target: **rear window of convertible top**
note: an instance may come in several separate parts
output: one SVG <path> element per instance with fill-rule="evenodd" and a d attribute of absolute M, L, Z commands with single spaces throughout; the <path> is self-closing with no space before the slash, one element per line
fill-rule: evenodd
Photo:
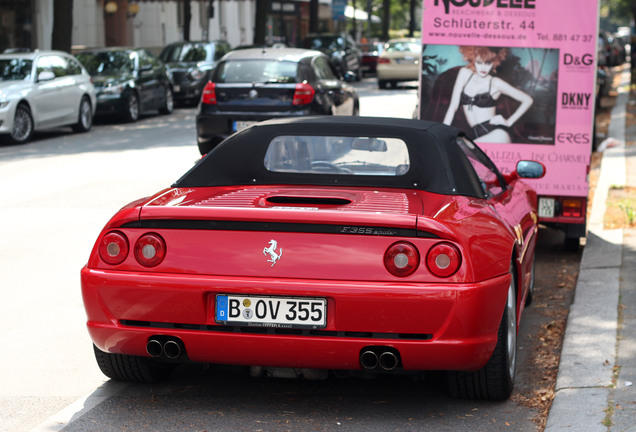
<path fill-rule="evenodd" d="M 317 174 L 331 175 L 335 174 L 346 175 L 400 176 L 407 173 L 410 167 L 409 152 L 406 144 L 402 139 L 387 137 L 356 137 L 334 136 L 278 136 L 270 141 L 265 157 L 264 164 L 267 170 L 274 172 L 283 172 Z"/>

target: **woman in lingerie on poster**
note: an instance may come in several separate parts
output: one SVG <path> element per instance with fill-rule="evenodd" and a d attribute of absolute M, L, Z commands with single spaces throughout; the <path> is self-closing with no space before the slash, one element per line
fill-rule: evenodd
<path fill-rule="evenodd" d="M 463 46 L 458 48 L 468 64 L 459 70 L 453 89 L 450 103 L 443 122 L 450 126 L 460 105 L 461 105 L 467 121 L 473 132 L 473 139 L 477 142 L 502 143 L 511 143 L 509 128 L 513 126 L 530 107 L 533 102 L 532 97 L 498 77 L 491 75 L 506 58 L 508 50 L 504 48 L 498 48 L 475 46 Z M 512 98 L 520 103 L 515 112 L 507 118 L 496 112 L 497 102 L 502 94 Z"/>

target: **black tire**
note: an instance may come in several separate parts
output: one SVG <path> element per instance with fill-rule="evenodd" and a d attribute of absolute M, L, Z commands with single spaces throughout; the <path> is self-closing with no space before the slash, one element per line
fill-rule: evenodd
<path fill-rule="evenodd" d="M 379 89 L 386 89 L 387 87 L 387 81 L 385 80 L 378 80 L 378 85 Z"/>
<path fill-rule="evenodd" d="M 167 114 L 165 115 L 172 113 L 174 109 L 174 99 L 172 89 L 168 86 L 165 90 L 163 104 L 159 110 L 161 114 Z"/>
<path fill-rule="evenodd" d="M 83 96 L 79 108 L 78 122 L 74 125 L 72 127 L 75 132 L 81 133 L 90 131 L 93 123 L 93 114 L 91 104 L 89 99 L 87 96 Z"/>
<path fill-rule="evenodd" d="M 176 365 L 156 361 L 149 358 L 118 354 L 114 354 L 103 352 L 93 345 L 96 361 L 103 374 L 114 380 L 121 381 L 145 383 L 151 383 L 166 380 Z"/>
<path fill-rule="evenodd" d="M 139 119 L 140 109 L 140 105 L 139 98 L 136 92 L 132 91 L 129 94 L 126 100 L 126 109 L 123 114 L 125 121 L 130 122 L 135 122 Z"/>
<path fill-rule="evenodd" d="M 208 141 L 201 143 L 203 142 L 198 142 L 198 147 L 201 155 L 203 156 L 210 152 L 213 149 L 224 139 L 217 137 L 213 138 Z"/>
<path fill-rule="evenodd" d="M 564 240 L 564 247 L 566 251 L 571 252 L 576 252 L 579 250 L 580 244 L 580 238 L 578 237 L 570 237 L 566 236 Z"/>
<path fill-rule="evenodd" d="M 354 109 L 352 115 L 353 116 L 359 116 L 360 114 L 360 112 L 358 102 L 356 102 L 355 106 L 354 104 Z"/>
<path fill-rule="evenodd" d="M 29 107 L 24 103 L 20 103 L 17 107 L 15 112 L 13 125 L 9 137 L 12 142 L 18 144 L 26 143 L 28 141 L 32 138 L 34 130 L 34 121 Z"/>
<path fill-rule="evenodd" d="M 530 306 L 532 303 L 534 297 L 535 287 L 535 258 L 533 258 L 533 260 L 531 270 L 531 275 L 528 293 L 526 297 L 525 306 Z"/>
<path fill-rule="evenodd" d="M 514 385 L 516 361 L 516 343 L 517 335 L 516 316 L 516 296 L 517 292 L 516 273 L 511 267 L 511 279 L 506 304 L 498 332 L 498 340 L 490 359 L 482 369 L 474 372 L 450 371 L 447 375 L 447 383 L 449 392 L 453 397 L 467 399 L 498 400 L 505 400 L 511 395 Z"/>

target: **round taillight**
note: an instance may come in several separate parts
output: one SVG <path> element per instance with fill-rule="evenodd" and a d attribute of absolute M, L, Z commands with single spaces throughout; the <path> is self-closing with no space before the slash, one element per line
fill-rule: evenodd
<path fill-rule="evenodd" d="M 416 247 L 410 243 L 406 242 L 398 242 L 391 245 L 384 254 L 384 263 L 387 270 L 395 276 L 402 277 L 409 276 L 416 270 L 419 265 L 420 259 L 419 253 Z"/>
<path fill-rule="evenodd" d="M 104 235 L 100 241 L 98 252 L 101 259 L 106 263 L 112 265 L 117 265 L 122 263 L 127 257 L 129 250 L 128 240 L 124 234 L 118 231 L 111 231 Z"/>
<path fill-rule="evenodd" d="M 165 242 L 162 237 L 154 233 L 148 233 L 140 237 L 135 244 L 134 253 L 136 259 L 143 267 L 152 267 L 156 266 L 162 262 L 166 254 L 166 247 Z"/>
<path fill-rule="evenodd" d="M 435 276 L 442 277 L 448 277 L 454 274 L 459 268 L 461 264 L 461 255 L 457 247 L 449 243 L 438 243 L 431 248 L 427 254 L 426 263 L 428 268 Z"/>

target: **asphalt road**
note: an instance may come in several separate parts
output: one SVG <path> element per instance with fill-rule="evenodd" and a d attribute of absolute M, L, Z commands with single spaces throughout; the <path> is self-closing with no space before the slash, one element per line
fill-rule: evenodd
<path fill-rule="evenodd" d="M 37 135 L 35 140 L 23 146 L 8 145 L 0 139 L 0 339 L 4 352 L 0 360 L 0 431 L 56 430 L 75 431 L 124 431 L 147 430 L 176 431 L 373 430 L 536 431 L 537 409 L 513 400 L 497 403 L 453 400 L 445 394 L 437 374 L 415 379 L 411 376 L 381 377 L 374 379 L 331 377 L 324 381 L 251 378 L 243 370 L 195 365 L 179 368 L 169 382 L 155 385 L 123 385 L 107 381 L 96 366 L 86 328 L 79 286 L 79 273 L 101 228 L 116 210 L 133 200 L 169 186 L 200 157 L 195 143 L 194 108 L 178 109 L 170 116 L 146 116 L 133 125 L 101 120 L 88 134 L 74 134 L 66 128 Z M 379 91 L 374 79 L 356 83 L 361 96 L 361 115 L 411 117 L 416 101 L 416 88 Z M 561 251 L 559 233 L 543 230 L 537 261 L 537 292 L 552 290 L 565 267 L 571 272 L 578 268 L 579 254 Z M 537 366 L 533 356 L 537 331 L 551 319 L 541 306 L 526 309 L 519 336 L 519 393 L 530 395 L 540 383 L 533 383 Z"/>

